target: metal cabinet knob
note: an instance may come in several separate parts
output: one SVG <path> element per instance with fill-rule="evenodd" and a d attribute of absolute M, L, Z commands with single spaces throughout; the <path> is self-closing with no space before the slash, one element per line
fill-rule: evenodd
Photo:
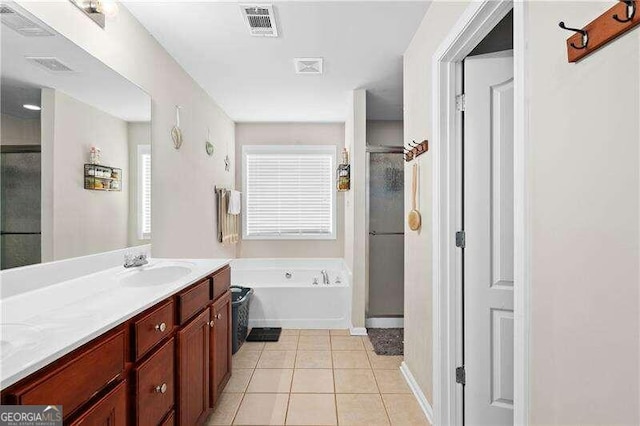
<path fill-rule="evenodd" d="M 220 319 L 222 318 L 222 315 L 219 313 L 215 315 L 215 318 L 219 320 Z"/>
<path fill-rule="evenodd" d="M 155 391 L 156 393 L 160 393 L 162 394 L 166 393 L 167 389 L 167 384 L 165 383 L 161 384 L 163 385 L 159 385 L 155 387 Z"/>
<path fill-rule="evenodd" d="M 167 328 L 166 323 L 162 322 L 162 323 L 155 325 L 155 329 L 160 332 L 164 332 L 166 329 Z"/>
<path fill-rule="evenodd" d="M 212 328 L 213 328 L 215 324 L 214 320 L 212 320 L 209 322 L 209 326 Z"/>

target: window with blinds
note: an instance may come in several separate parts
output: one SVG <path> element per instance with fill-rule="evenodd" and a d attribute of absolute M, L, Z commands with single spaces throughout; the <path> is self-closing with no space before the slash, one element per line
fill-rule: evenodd
<path fill-rule="evenodd" d="M 243 146 L 243 198 L 244 202 L 243 227 L 243 239 L 336 239 L 334 172 L 336 152 L 335 146 Z"/>
<path fill-rule="evenodd" d="M 150 145 L 138 145 L 138 156 L 137 160 L 138 174 L 137 190 L 138 198 L 138 239 L 151 239 L 151 152 Z"/>

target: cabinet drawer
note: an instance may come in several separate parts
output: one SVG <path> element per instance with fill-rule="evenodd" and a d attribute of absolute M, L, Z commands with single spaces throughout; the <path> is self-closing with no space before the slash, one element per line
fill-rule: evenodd
<path fill-rule="evenodd" d="M 125 366 L 125 331 L 121 330 L 97 343 L 90 343 L 67 359 L 62 365 L 47 372 L 40 378 L 10 392 L 19 405 L 63 405 L 65 418 L 71 414 L 80 406 L 108 384 L 123 374 Z"/>
<path fill-rule="evenodd" d="M 78 418 L 69 425 L 72 426 L 126 426 L 127 423 L 126 418 L 127 414 L 126 405 L 127 395 L 126 390 L 127 388 L 125 380 L 119 384 L 111 391 L 106 395 L 100 399 L 88 409 Z"/>
<path fill-rule="evenodd" d="M 174 303 L 171 301 L 154 310 L 134 323 L 134 343 L 136 360 L 141 357 L 164 338 L 172 334 L 174 323 Z"/>
<path fill-rule="evenodd" d="M 178 295 L 179 315 L 180 325 L 185 324 L 188 320 L 207 306 L 210 302 L 210 280 L 207 278 L 184 292 Z"/>
<path fill-rule="evenodd" d="M 230 266 L 226 266 L 221 270 L 220 270 L 213 276 L 212 289 L 212 300 L 214 300 L 225 293 L 230 287 Z"/>
<path fill-rule="evenodd" d="M 174 339 L 171 339 L 157 350 L 151 357 L 139 365 L 135 370 L 136 385 L 135 390 L 135 397 L 137 425 L 157 425 L 172 408 L 174 404 Z"/>

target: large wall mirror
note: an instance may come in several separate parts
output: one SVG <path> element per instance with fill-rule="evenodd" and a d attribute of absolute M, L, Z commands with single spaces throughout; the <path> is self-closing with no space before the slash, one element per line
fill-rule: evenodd
<path fill-rule="evenodd" d="M 1 70 L 0 93 L 1 106 L 0 173 L 0 270 L 91 254 L 151 243 L 151 132 L 150 128 L 151 100 L 145 92 L 76 45 L 11 5 L 11 13 L 3 13 L 1 20 Z M 27 19 L 40 31 L 24 30 L 25 24 L 20 19 Z"/>

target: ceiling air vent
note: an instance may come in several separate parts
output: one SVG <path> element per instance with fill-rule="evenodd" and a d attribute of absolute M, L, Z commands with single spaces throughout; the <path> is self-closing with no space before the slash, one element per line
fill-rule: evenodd
<path fill-rule="evenodd" d="M 252 36 L 269 37 L 277 37 L 278 33 L 276 23 L 273 6 L 271 5 L 241 5 L 242 14 L 248 26 Z"/>
<path fill-rule="evenodd" d="M 315 75 L 323 73 L 323 58 L 295 58 L 294 61 L 295 66 L 295 70 L 297 74 L 315 74 Z"/>
<path fill-rule="evenodd" d="M 30 37 L 53 36 L 54 33 L 40 26 L 8 6 L 0 3 L 0 19 L 3 24 L 24 36 Z"/>
<path fill-rule="evenodd" d="M 54 57 L 27 57 L 26 59 L 41 67 L 42 67 L 51 72 L 59 73 L 72 72 L 74 71 L 58 59 Z"/>

